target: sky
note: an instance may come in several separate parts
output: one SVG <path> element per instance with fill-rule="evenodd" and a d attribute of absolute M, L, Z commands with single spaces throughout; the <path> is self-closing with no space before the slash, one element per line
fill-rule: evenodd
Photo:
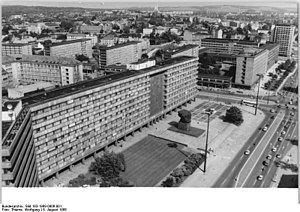
<path fill-rule="evenodd" d="M 209 5 L 231 4 L 233 5 L 256 6 L 268 6 L 284 8 L 296 8 L 296 1 L 289 1 L 281 0 L 283 1 L 273 0 L 250 0 L 252 1 L 246 0 L 220 0 L 185 0 L 187 1 L 179 0 L 60 0 L 62 1 L 56 0 L 38 0 L 40 1 L 34 0 L 0 0 L 1 4 L 6 5 L 17 5 L 36 6 L 34 5 L 43 6 L 67 6 L 80 7 L 84 7 L 88 8 L 97 3 L 97 5 L 101 5 L 102 2 L 104 2 L 104 5 L 108 5 L 112 3 L 119 2 L 137 2 L 139 6 L 144 2 L 151 2 L 153 3 L 158 2 L 158 6 L 160 2 L 174 2 L 183 4 L 189 2 L 194 2 L 198 4 Z M 94 3 L 92 4 L 86 4 L 88 3 Z"/>

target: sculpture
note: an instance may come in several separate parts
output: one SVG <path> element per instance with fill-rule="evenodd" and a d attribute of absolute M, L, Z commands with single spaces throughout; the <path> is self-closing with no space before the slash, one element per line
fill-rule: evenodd
<path fill-rule="evenodd" d="M 191 112 L 187 110 L 183 110 L 185 109 L 178 111 L 178 116 L 180 117 L 180 121 L 178 123 L 178 127 L 179 129 L 188 131 L 190 130 L 191 118 Z"/>

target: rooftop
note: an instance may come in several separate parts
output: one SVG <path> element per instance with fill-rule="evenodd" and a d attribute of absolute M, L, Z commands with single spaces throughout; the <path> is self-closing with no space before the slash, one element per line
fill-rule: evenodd
<path fill-rule="evenodd" d="M 51 43 L 53 44 L 49 46 L 51 47 L 52 46 L 56 46 L 65 45 L 73 43 L 82 42 L 92 40 L 88 38 L 84 38 L 82 39 L 78 39 L 74 40 L 64 41 L 56 43 Z"/>
<path fill-rule="evenodd" d="M 121 72 L 114 74 L 93 79 L 76 83 L 59 88 L 36 94 L 31 95 L 27 97 L 22 98 L 22 103 L 24 104 L 28 103 L 30 105 L 37 104 L 53 100 L 54 99 L 61 98 L 62 96 L 66 96 L 77 93 L 97 87 L 102 86 L 122 80 L 127 79 L 131 77 L 136 76 L 155 70 L 173 65 L 179 63 L 191 60 L 196 58 L 195 57 L 181 56 L 177 57 L 167 60 L 165 60 L 153 66 L 142 70 L 128 71 Z"/>
<path fill-rule="evenodd" d="M 234 42 L 240 44 L 258 45 L 259 44 L 254 41 L 249 41 L 234 39 L 218 38 L 207 38 L 200 40 L 203 42 L 207 41 L 205 42 L 213 41 L 221 43 L 232 43 Z"/>
<path fill-rule="evenodd" d="M 27 55 L 15 56 L 9 55 L 11 56 L 2 56 L 2 60 L 3 64 L 5 64 L 15 62 L 28 62 L 46 64 L 61 65 L 65 65 L 72 66 L 78 65 L 82 64 L 78 61 L 72 58 L 65 57 L 51 56 L 32 55 Z"/>
<path fill-rule="evenodd" d="M 197 48 L 200 46 L 196 45 L 189 44 L 187 45 L 186 45 L 178 47 L 175 48 L 170 50 L 166 50 L 167 52 L 171 54 L 175 54 L 191 49 Z"/>
<path fill-rule="evenodd" d="M 123 47 L 130 45 L 132 45 L 140 43 L 141 42 L 135 41 L 131 41 L 127 42 L 116 45 L 108 47 L 109 46 L 98 46 L 98 48 L 103 49 L 111 50 L 112 49 Z"/>
<path fill-rule="evenodd" d="M 31 44 L 27 43 L 2 43 L 2 46 L 26 46 L 30 45 L 31 47 Z"/>

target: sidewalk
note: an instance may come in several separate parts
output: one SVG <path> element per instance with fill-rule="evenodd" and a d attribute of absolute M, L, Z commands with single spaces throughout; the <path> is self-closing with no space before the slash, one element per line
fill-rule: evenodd
<path fill-rule="evenodd" d="M 297 164 L 298 169 L 299 168 L 298 159 L 298 146 L 292 146 L 292 147 L 281 160 L 289 164 Z M 290 169 L 284 169 L 280 167 L 277 170 L 275 175 L 273 179 L 273 180 L 277 181 L 271 184 L 271 187 L 276 187 L 276 189 L 279 185 L 283 175 L 289 175 L 291 176 L 298 175 L 298 172 L 294 172 Z M 286 182 L 289 184 L 293 184 L 296 182 Z M 292 178 L 291 181 L 293 180 Z"/>
<path fill-rule="evenodd" d="M 209 144 L 209 148 L 213 149 L 212 153 L 208 155 L 207 164 L 207 169 L 204 175 L 203 171 L 198 169 L 181 184 L 181 187 L 212 187 L 219 177 L 231 162 L 234 157 L 241 149 L 248 139 L 254 132 L 256 128 L 263 120 L 265 116 L 262 112 L 259 112 L 257 116 L 255 116 L 251 113 L 246 113 L 249 107 L 245 106 L 238 106 L 243 110 L 244 122 L 240 127 L 234 125 L 230 125 L 230 128 L 234 128 L 230 134 L 227 130 L 221 133 Z M 203 165 L 199 168 L 203 169 Z"/>

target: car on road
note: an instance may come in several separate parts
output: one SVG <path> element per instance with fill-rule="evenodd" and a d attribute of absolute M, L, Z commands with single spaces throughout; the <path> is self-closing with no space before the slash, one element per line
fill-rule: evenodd
<path fill-rule="evenodd" d="M 292 110 L 296 110 L 297 109 L 293 107 Z"/>
<path fill-rule="evenodd" d="M 289 114 L 292 116 L 294 116 L 294 113 L 292 112 Z"/>
<path fill-rule="evenodd" d="M 276 158 L 280 158 L 279 159 L 281 158 L 281 154 L 276 154 Z"/>
<path fill-rule="evenodd" d="M 268 155 L 267 157 L 266 155 L 266 159 L 270 159 L 268 160 L 272 159 L 272 155 Z"/>
<path fill-rule="evenodd" d="M 258 177 L 257 175 L 257 180 L 260 181 L 263 179 L 263 175 L 259 175 Z"/>
<path fill-rule="evenodd" d="M 272 119 L 273 119 L 276 117 L 274 116 L 269 117 Z"/>
<path fill-rule="evenodd" d="M 281 105 L 277 105 L 278 108 L 281 108 Z"/>
<path fill-rule="evenodd" d="M 276 146 L 275 148 L 274 146 L 272 149 L 273 152 L 276 152 L 277 150 Z"/>
<path fill-rule="evenodd" d="M 281 134 L 284 135 L 286 134 L 286 131 L 282 131 Z"/>
<path fill-rule="evenodd" d="M 271 109 L 270 112 L 273 113 L 276 111 L 273 109 Z"/>
<path fill-rule="evenodd" d="M 278 140 L 280 142 L 284 141 L 283 140 L 283 137 L 279 137 Z"/>
<path fill-rule="evenodd" d="M 245 156 L 246 155 L 249 155 L 250 154 L 250 150 L 248 150 L 244 151 Z"/>
<path fill-rule="evenodd" d="M 264 162 L 263 160 L 263 165 L 265 166 L 269 166 L 270 164 L 270 162 L 265 160 Z"/>
<path fill-rule="evenodd" d="M 261 130 L 265 132 L 266 132 L 268 128 L 269 127 L 265 127 Z"/>

